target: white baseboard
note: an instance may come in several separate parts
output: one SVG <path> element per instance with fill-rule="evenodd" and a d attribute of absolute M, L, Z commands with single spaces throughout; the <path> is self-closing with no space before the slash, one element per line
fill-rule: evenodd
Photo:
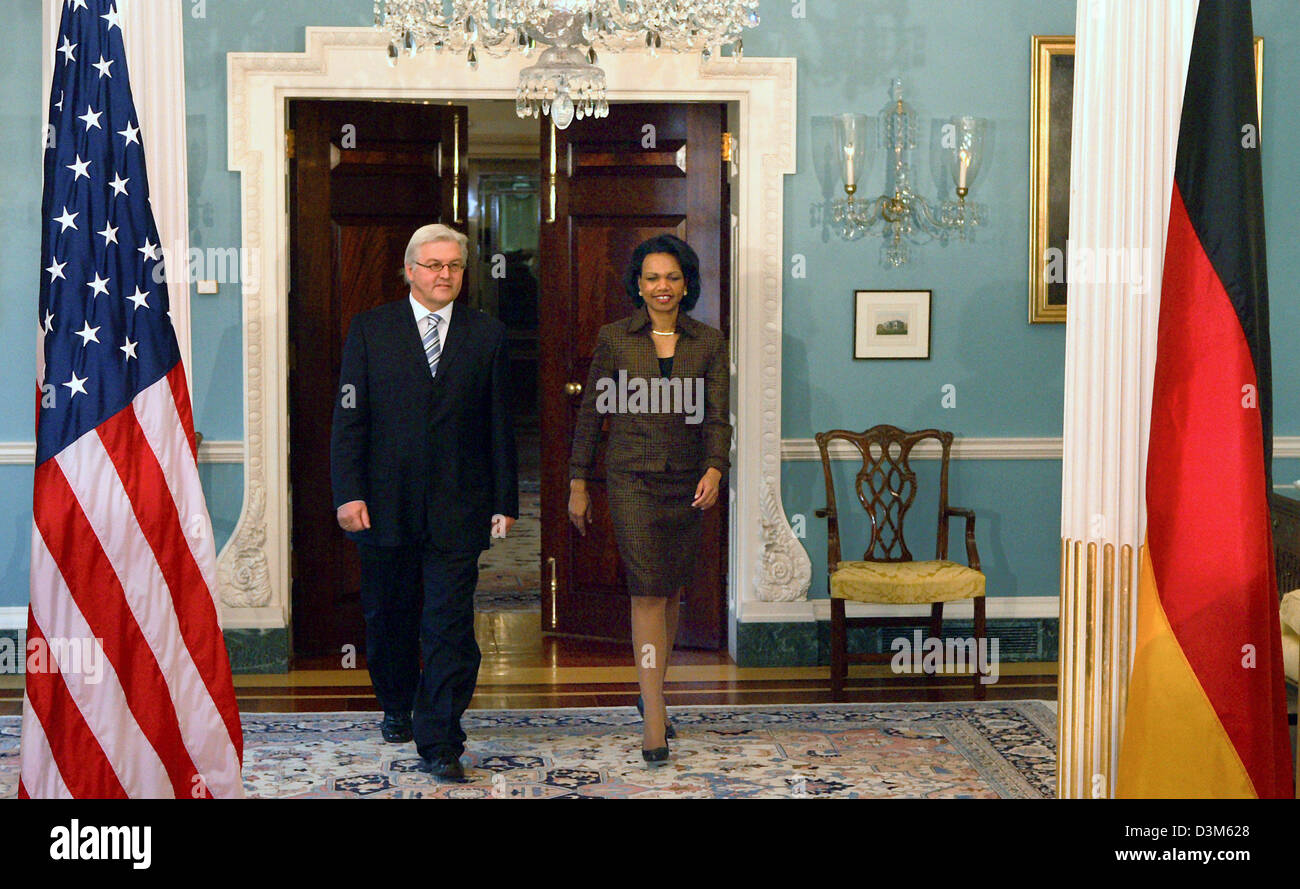
<path fill-rule="evenodd" d="M 740 619 L 745 623 L 830 621 L 830 599 L 818 599 L 799 602 L 747 602 Z M 986 601 L 986 619 L 1035 619 L 1059 617 L 1059 595 L 1042 596 L 988 597 Z M 850 617 L 929 617 L 929 606 L 881 605 L 850 602 L 845 613 Z M 973 607 L 970 599 L 946 604 L 944 611 L 944 619 L 973 619 Z"/>
<path fill-rule="evenodd" d="M 1035 619 L 1059 617 L 1059 596 L 1016 597 L 986 597 L 986 619 Z M 883 605 L 849 602 L 846 608 L 846 616 L 851 617 L 929 617 L 930 606 Z M 944 604 L 944 619 L 973 619 L 973 600 L 962 600 Z M 812 602 L 818 620 L 830 620 L 830 599 L 823 599 Z"/>
<path fill-rule="evenodd" d="M 286 625 L 284 618 L 277 608 L 250 608 L 248 609 L 223 609 L 222 620 L 223 629 L 283 629 Z M 28 607 L 24 606 L 0 606 L 0 631 L 18 629 L 26 631 Z"/>
<path fill-rule="evenodd" d="M 830 619 L 830 603 L 828 599 L 798 602 L 757 602 L 747 604 L 743 617 L 744 622 L 798 622 L 826 621 Z M 986 606 L 987 619 L 1059 617 L 1059 601 L 1057 595 L 1031 597 L 989 597 Z M 284 627 L 284 618 L 272 609 L 250 609 L 258 614 L 223 615 L 223 625 L 226 629 L 243 628 L 271 629 Z M 928 616 L 928 606 L 896 606 L 849 603 L 846 614 L 851 617 Z M 28 610 L 26 606 L 0 606 L 0 630 L 26 629 Z M 970 600 L 947 604 L 944 618 L 969 619 L 973 614 Z"/>
<path fill-rule="evenodd" d="M 243 629 L 272 630 L 284 629 L 288 626 L 285 616 L 279 607 L 273 606 L 234 608 L 227 606 L 223 603 L 220 607 L 220 622 L 223 630 Z"/>
<path fill-rule="evenodd" d="M 17 629 L 26 630 L 28 610 L 27 606 L 2 606 L 0 610 L 0 631 Z"/>

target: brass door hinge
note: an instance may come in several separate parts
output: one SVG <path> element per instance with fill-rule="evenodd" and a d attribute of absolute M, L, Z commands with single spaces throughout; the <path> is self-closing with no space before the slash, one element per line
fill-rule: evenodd
<path fill-rule="evenodd" d="M 461 152 L 459 138 L 459 125 L 460 117 L 459 113 L 453 113 L 453 182 L 452 186 L 453 194 L 453 221 L 460 224 L 465 221 L 461 213 L 460 201 L 461 181 L 460 171 L 461 163 Z"/>
<path fill-rule="evenodd" d="M 549 152 L 548 183 L 549 194 L 548 205 L 548 211 L 545 222 L 550 223 L 556 222 L 556 213 L 557 193 L 556 189 L 557 169 L 557 138 L 556 127 L 552 121 L 550 129 Z"/>
<path fill-rule="evenodd" d="M 551 612 L 549 616 L 549 629 L 556 630 L 558 623 L 558 605 L 557 600 L 558 594 L 557 571 L 556 557 L 549 557 L 545 560 L 549 569 L 550 578 L 549 583 L 551 603 Z"/>
<path fill-rule="evenodd" d="M 723 132 L 721 138 L 721 157 L 724 162 L 731 162 L 733 158 L 734 141 L 732 135 L 728 132 Z"/>
<path fill-rule="evenodd" d="M 291 160 L 295 158 L 295 131 L 289 128 L 286 132 L 285 148 L 287 159 Z"/>

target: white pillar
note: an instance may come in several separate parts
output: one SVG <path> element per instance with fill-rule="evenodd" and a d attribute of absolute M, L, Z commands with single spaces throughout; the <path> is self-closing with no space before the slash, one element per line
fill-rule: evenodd
<path fill-rule="evenodd" d="M 1146 530 L 1144 487 L 1161 275 L 1184 83 L 1198 0 L 1079 0 L 1077 12 L 1071 160 L 1071 190 L 1063 443 L 1058 795 L 1064 798 L 1112 795 L 1135 631 L 1138 553 Z"/>

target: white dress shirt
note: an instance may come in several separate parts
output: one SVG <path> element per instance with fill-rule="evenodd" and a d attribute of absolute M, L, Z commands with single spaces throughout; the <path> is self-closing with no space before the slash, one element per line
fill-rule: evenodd
<path fill-rule="evenodd" d="M 440 354 L 445 344 L 446 334 L 451 317 L 455 301 L 450 302 L 436 312 L 432 312 L 416 300 L 413 295 L 407 295 L 412 308 L 419 333 L 423 337 L 426 328 L 424 319 L 430 315 L 438 314 L 440 321 L 436 332 L 439 339 L 439 346 Z"/>

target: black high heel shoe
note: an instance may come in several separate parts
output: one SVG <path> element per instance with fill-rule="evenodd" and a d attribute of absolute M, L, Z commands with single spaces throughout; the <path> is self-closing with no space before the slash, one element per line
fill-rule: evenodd
<path fill-rule="evenodd" d="M 658 764 L 667 762 L 670 755 L 670 748 L 666 745 L 662 747 L 651 749 L 642 749 L 643 758 L 647 763 Z"/>
<path fill-rule="evenodd" d="M 674 726 L 670 719 L 666 719 L 665 736 L 665 740 L 672 740 L 676 738 L 676 734 Z M 644 701 L 642 696 L 638 696 L 636 704 L 636 709 L 644 720 Z"/>

